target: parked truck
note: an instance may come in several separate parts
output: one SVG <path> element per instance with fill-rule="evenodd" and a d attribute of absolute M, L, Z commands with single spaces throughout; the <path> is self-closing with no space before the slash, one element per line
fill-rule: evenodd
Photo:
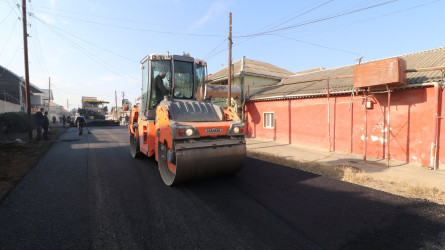
<path fill-rule="evenodd" d="M 240 119 L 232 107 L 223 108 L 204 98 L 201 93 L 204 86 L 207 72 L 207 66 L 205 61 L 186 56 L 153 54 L 145 57 L 141 62 L 142 74 L 142 91 L 139 103 L 132 108 L 129 121 L 130 147 L 131 154 L 134 158 L 145 155 L 156 159 L 161 177 L 166 185 L 172 185 L 178 183 L 212 177 L 232 174 L 242 168 L 246 159 L 245 125 Z"/>

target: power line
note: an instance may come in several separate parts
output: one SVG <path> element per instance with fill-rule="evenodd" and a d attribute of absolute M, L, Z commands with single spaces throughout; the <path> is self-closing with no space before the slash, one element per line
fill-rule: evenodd
<path fill-rule="evenodd" d="M 224 43 L 227 39 L 226 38 L 224 39 L 213 49 L 202 59 L 204 60 L 213 52 Z"/>
<path fill-rule="evenodd" d="M 439 2 L 442 0 L 435 0 L 427 3 L 421 4 L 407 8 L 396 11 L 395 11 L 369 18 L 351 22 L 335 25 L 328 26 L 323 28 L 321 31 L 317 31 L 313 29 L 310 30 L 315 32 L 313 33 L 319 34 L 324 31 L 327 30 L 331 31 L 337 28 L 343 28 L 350 25 L 354 25 L 365 22 L 373 20 L 392 15 L 411 10 Z"/>
<path fill-rule="evenodd" d="M 6 16 L 1 22 L 0 20 L 0 24 L 1 24 L 9 17 L 13 10 L 12 7 L 9 12 Z"/>
<path fill-rule="evenodd" d="M 284 24 L 290 21 L 302 16 L 315 10 L 318 9 L 331 2 L 335 0 L 329 0 L 306 11 L 282 22 L 276 25 L 269 29 L 267 30 L 271 30 Z"/>
<path fill-rule="evenodd" d="M 44 73 L 46 72 L 45 68 L 45 64 L 43 60 L 44 60 L 43 53 L 40 46 L 38 35 L 37 31 L 34 28 L 36 28 L 35 22 L 32 20 L 33 25 L 29 26 L 33 28 L 33 29 L 28 29 L 32 31 L 32 35 L 30 37 L 31 44 L 30 42 L 31 48 L 30 52 L 31 51 L 33 56 L 37 63 L 40 68 L 41 72 Z"/>
<path fill-rule="evenodd" d="M 53 28 L 65 33 L 75 38 L 80 40 L 93 46 L 101 49 L 109 53 L 124 59 L 128 61 L 133 63 L 138 62 L 129 58 L 118 54 L 114 52 L 104 48 L 101 46 L 95 44 L 77 36 L 67 31 L 52 25 L 48 24 L 46 24 L 52 26 Z"/>
<path fill-rule="evenodd" d="M 1 51 L 0 52 L 0 56 L 2 55 L 6 47 L 9 43 L 12 36 L 15 30 L 15 28 L 19 20 L 17 19 L 13 26 L 8 38 L 6 42 L 5 42 L 3 47 Z"/>
<path fill-rule="evenodd" d="M 407 8 L 392 12 L 385 14 L 370 18 L 354 22 L 353 24 L 355 24 L 368 21 L 373 20 L 380 18 L 407 11 L 418 8 L 432 4 L 438 2 L 442 1 L 440 0 L 436 0 L 434 1 L 430 1 L 432 2 L 420 4 L 412 7 Z"/>
<path fill-rule="evenodd" d="M 36 20 L 38 20 L 44 24 L 50 30 L 60 38 L 85 55 L 93 61 L 112 72 L 117 74 L 124 78 L 128 78 L 138 81 L 130 76 L 125 76 L 125 74 L 119 72 L 120 70 L 116 68 L 112 65 L 110 65 L 105 62 L 98 59 L 96 58 L 101 58 L 95 56 L 89 51 L 84 48 L 75 42 L 66 37 L 57 30 L 51 25 L 48 24 L 42 20 L 36 17 Z"/>
<path fill-rule="evenodd" d="M 285 23 L 307 14 L 315 10 L 320 8 L 325 5 L 333 1 L 334 0 L 329 0 L 310 9 L 299 14 L 298 15 L 284 21 L 272 27 L 273 28 L 266 29 L 266 31 L 271 30 Z M 253 37 L 248 37 L 243 40 L 240 41 L 233 45 L 233 47 L 235 47 L 244 42 L 246 42 L 255 37 L 251 36 Z M 213 54 L 212 57 L 224 52 L 228 50 L 227 49 L 223 49 Z M 215 49 L 211 51 L 213 52 L 216 48 Z M 209 55 L 205 56 L 208 57 Z M 304 42 L 303 40 L 302 42 Z M 308 41 L 307 43 L 309 43 Z"/>
<path fill-rule="evenodd" d="M 332 50 L 346 53 L 356 55 L 362 55 L 362 54 L 345 50 L 341 49 L 334 48 L 322 45 L 317 44 L 310 42 L 304 41 L 297 39 L 293 38 L 278 34 L 275 34 L 275 36 L 283 37 L 284 38 L 295 41 L 303 43 L 308 44 L 319 47 Z"/>
<path fill-rule="evenodd" d="M 239 36 L 234 36 L 237 38 L 251 37 L 267 35 L 271 33 L 274 33 L 280 31 L 287 30 L 312 24 L 320 22 L 337 18 L 343 16 L 355 13 L 373 8 L 379 7 L 384 5 L 398 1 L 399 0 L 393 0 L 389 1 L 374 5 L 365 7 L 363 8 L 357 9 L 340 14 L 332 15 L 334 16 L 329 16 L 324 18 L 320 18 L 315 20 L 289 26 L 281 28 L 266 31 L 262 32 Z"/>
<path fill-rule="evenodd" d="M 45 22 L 37 17 L 35 17 L 36 19 L 44 24 L 55 34 L 60 38 L 82 53 L 93 61 L 100 65 L 106 69 L 116 74 L 125 79 L 128 79 L 134 81 L 139 81 L 138 79 L 134 78 L 131 76 L 127 75 L 118 68 L 117 68 L 113 65 L 99 59 L 97 58 L 102 58 L 97 56 L 96 56 L 92 53 L 77 43 L 68 38 L 61 33 L 56 27 Z"/>
<path fill-rule="evenodd" d="M 16 49 L 12 57 L 8 63 L 3 67 L 4 69 L 2 73 L 0 73 L 0 79 L 1 77 L 6 71 L 9 66 L 16 57 L 14 56 L 16 55 L 19 48 L 20 48 L 20 44 L 18 44 Z"/>
<path fill-rule="evenodd" d="M 224 37 L 223 35 L 207 34 L 186 33 L 182 33 L 165 31 L 161 31 L 149 29 L 144 29 L 132 27 L 122 26 L 110 24 L 107 24 L 93 21 L 74 18 L 58 14 L 51 13 L 47 12 L 43 12 L 45 13 L 61 17 L 68 19 L 87 23 L 99 25 L 104 26 L 121 29 L 134 31 L 149 32 L 162 34 L 177 35 L 187 36 L 206 37 Z"/>
<path fill-rule="evenodd" d="M 108 16 L 104 16 L 86 13 L 75 11 L 63 9 L 57 9 L 39 6 L 34 6 L 35 8 L 40 9 L 44 9 L 48 10 L 49 9 L 53 11 L 57 11 L 70 13 L 87 16 L 100 18 L 105 19 L 134 23 L 151 25 L 167 27 L 175 28 L 180 29 L 187 29 L 187 27 L 173 26 L 174 25 L 159 24 L 146 22 L 142 22 L 139 20 L 134 20 L 122 18 L 112 17 Z M 215 30 L 200 29 L 198 30 L 208 31 L 212 31 L 214 32 Z M 48 14 L 52 14 L 54 13 L 42 11 L 40 11 Z"/>
<path fill-rule="evenodd" d="M 10 3 L 7 1 L 6 2 L 10 7 L 11 8 L 12 8 L 14 12 L 19 18 L 21 17 L 21 13 L 20 4 L 19 4 L 13 0 L 14 4 L 18 10 L 19 13 L 17 13 L 17 11 L 13 8 L 15 7 L 12 7 Z"/>
<path fill-rule="evenodd" d="M 40 37 L 35 19 L 33 15 L 34 9 L 34 7 L 31 2 L 30 5 L 30 12 L 29 14 L 32 25 L 32 29 L 31 30 L 33 33 L 33 39 L 32 39 L 34 46 L 36 49 L 36 51 L 39 62 L 41 66 L 42 72 L 46 72 L 46 64 L 44 59 L 43 52 L 40 41 Z"/>
<path fill-rule="evenodd" d="M 300 17 L 309 13 L 320 8 L 329 3 L 333 1 L 334 0 L 328 0 L 330 1 L 323 2 L 323 3 L 309 9 L 291 18 L 287 19 L 276 25 L 271 28 L 264 30 L 267 31 L 271 30 L 273 29 L 296 18 Z M 233 45 L 233 47 L 235 47 L 242 43 L 246 42 L 255 37 L 253 36 L 249 37 L 246 37 L 245 39 L 238 42 Z M 213 56 L 215 56 L 221 53 L 226 51 L 228 49 L 223 49 L 225 50 L 221 50 L 214 54 Z M 270 24 L 269 26 L 271 26 Z M 268 27 L 267 25 L 266 27 Z"/>
<path fill-rule="evenodd" d="M 71 90 L 67 90 L 64 86 L 64 88 L 60 88 L 56 86 L 53 86 L 53 88 L 66 93 L 70 94 L 81 95 L 85 95 L 85 93 L 76 92 Z"/>

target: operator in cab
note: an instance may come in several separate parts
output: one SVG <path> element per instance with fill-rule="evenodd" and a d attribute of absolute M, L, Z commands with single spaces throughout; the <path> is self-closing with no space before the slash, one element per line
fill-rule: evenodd
<path fill-rule="evenodd" d="M 159 72 L 159 73 L 154 79 L 154 85 L 156 97 L 156 103 L 157 103 L 161 102 L 164 98 L 164 96 L 169 94 L 169 90 L 167 89 L 163 83 L 163 79 L 165 78 L 166 74 L 165 72 Z"/>

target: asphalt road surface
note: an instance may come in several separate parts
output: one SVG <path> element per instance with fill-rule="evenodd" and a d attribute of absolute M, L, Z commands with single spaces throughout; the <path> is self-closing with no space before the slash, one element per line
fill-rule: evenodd
<path fill-rule="evenodd" d="M 120 127 L 92 127 L 92 134 L 78 135 L 73 127 L 63 134 L 32 170 L 18 183 L 0 204 L 0 248 L 5 249 L 123 249 L 277 249 L 445 249 L 445 207 L 418 200 L 412 200 L 309 173 L 249 158 L 241 171 L 233 176 L 185 184 L 174 187 L 165 186 L 160 177 L 155 160 L 149 158 L 133 159 L 130 155 L 127 129 Z"/>

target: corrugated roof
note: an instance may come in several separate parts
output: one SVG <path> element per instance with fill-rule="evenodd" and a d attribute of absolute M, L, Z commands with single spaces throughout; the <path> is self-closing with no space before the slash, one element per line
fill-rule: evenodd
<path fill-rule="evenodd" d="M 293 74 L 292 72 L 270 64 L 254 60 L 245 59 L 244 72 L 247 75 L 255 75 L 273 78 L 281 79 L 288 76 Z M 227 78 L 228 73 L 228 69 L 227 67 L 209 76 L 209 80 L 216 80 L 220 78 Z M 240 74 L 242 69 L 242 58 L 233 64 L 233 75 Z"/>
<path fill-rule="evenodd" d="M 336 68 L 303 74 L 293 75 L 283 79 L 280 83 L 285 86 L 267 88 L 250 91 L 250 100 L 274 99 L 283 98 L 289 98 L 293 96 L 306 96 L 325 95 L 327 92 L 327 84 L 326 80 L 316 80 L 330 78 L 329 83 L 329 89 L 332 94 L 338 93 L 351 92 L 353 87 L 353 77 L 332 79 L 341 76 L 353 75 L 353 65 Z M 412 69 L 435 67 L 445 66 L 445 47 L 401 56 L 398 56 L 406 62 L 407 70 Z M 407 72 L 407 84 L 413 84 L 435 82 L 442 81 L 442 75 L 441 71 L 428 71 L 424 72 Z"/>
<path fill-rule="evenodd" d="M 0 89 L 4 91 L 18 91 L 18 87 L 17 87 L 20 82 L 24 82 L 24 79 L 8 69 L 7 68 L 0 65 Z M 42 93 L 42 91 L 38 87 L 31 83 L 30 84 L 30 88 L 32 93 Z"/>

